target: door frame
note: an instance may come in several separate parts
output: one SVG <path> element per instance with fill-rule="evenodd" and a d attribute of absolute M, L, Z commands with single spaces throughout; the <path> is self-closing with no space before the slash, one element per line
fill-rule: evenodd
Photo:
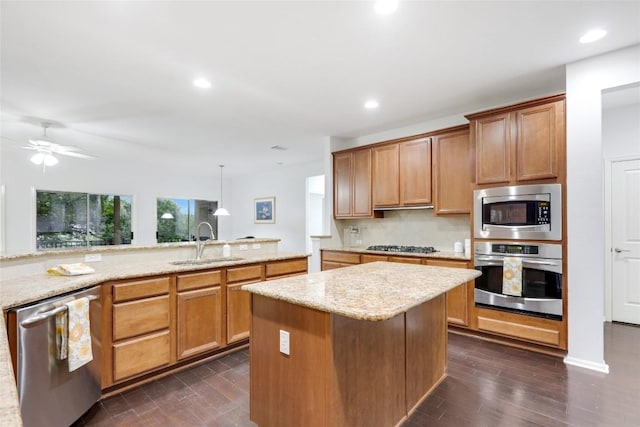
<path fill-rule="evenodd" d="M 612 278 L 613 274 L 612 261 L 612 250 L 613 246 L 612 237 L 612 167 L 614 163 L 626 161 L 640 160 L 640 155 L 636 154 L 612 157 L 604 159 L 604 245 L 603 249 L 604 261 L 604 276 L 605 308 L 604 306 L 605 321 L 612 322 L 613 301 L 612 300 Z"/>

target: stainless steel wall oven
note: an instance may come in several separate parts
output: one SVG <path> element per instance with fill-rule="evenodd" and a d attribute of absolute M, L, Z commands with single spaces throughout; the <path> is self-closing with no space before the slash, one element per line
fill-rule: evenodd
<path fill-rule="evenodd" d="M 503 242 L 475 242 L 474 268 L 482 272 L 482 276 L 475 280 L 475 306 L 508 311 L 522 314 L 561 320 L 563 315 L 562 248 L 560 244 L 541 243 Z M 513 258 L 520 262 L 522 267 L 521 296 L 507 295 L 503 290 L 503 269 L 505 258 Z"/>

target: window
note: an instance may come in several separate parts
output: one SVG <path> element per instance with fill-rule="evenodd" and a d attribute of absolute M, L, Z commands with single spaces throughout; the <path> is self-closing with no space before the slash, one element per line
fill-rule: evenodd
<path fill-rule="evenodd" d="M 157 243 L 189 241 L 195 241 L 196 226 L 201 222 L 205 221 L 211 224 L 217 240 L 217 218 L 213 214 L 217 208 L 218 202 L 214 201 L 163 198 L 157 198 Z M 208 237 L 208 233 L 202 236 L 202 238 Z M 200 232 L 205 233 L 204 226 Z"/>
<path fill-rule="evenodd" d="M 36 191 L 36 250 L 77 248 L 107 245 L 131 244 L 132 235 L 131 226 L 131 211 L 132 197 L 124 195 L 100 195 L 83 193 L 65 192 Z"/>

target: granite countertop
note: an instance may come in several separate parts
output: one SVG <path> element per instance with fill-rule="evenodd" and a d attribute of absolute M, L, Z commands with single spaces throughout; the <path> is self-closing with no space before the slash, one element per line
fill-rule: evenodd
<path fill-rule="evenodd" d="M 91 274 L 78 276 L 55 276 L 49 275 L 44 271 L 14 279 L 0 280 L 0 308 L 4 311 L 10 308 L 26 304 L 113 280 L 177 273 L 260 262 L 275 261 L 309 256 L 309 254 L 284 253 L 279 252 L 272 254 L 249 256 L 236 260 L 194 265 L 175 265 L 168 261 L 123 263 L 116 267 L 110 266 L 91 265 L 97 271 Z M 0 418 L 2 426 L 22 426 L 17 391 L 9 349 L 4 316 L 0 316 Z"/>
<path fill-rule="evenodd" d="M 481 275 L 477 270 L 385 262 L 375 262 L 336 269 L 253 284 L 245 285 L 241 289 L 260 295 L 319 310 L 361 320 L 377 321 L 389 319 Z"/>
<path fill-rule="evenodd" d="M 467 261 L 471 261 L 471 254 L 464 252 L 460 253 L 452 251 L 441 251 L 429 253 L 396 252 L 367 250 L 366 248 L 352 248 L 337 247 L 333 248 L 323 248 L 320 250 L 351 252 L 365 254 L 376 254 L 390 256 L 403 256 L 425 258 L 448 259 Z"/>

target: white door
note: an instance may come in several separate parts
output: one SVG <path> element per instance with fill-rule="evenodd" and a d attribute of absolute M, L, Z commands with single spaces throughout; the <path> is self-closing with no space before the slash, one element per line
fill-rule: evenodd
<path fill-rule="evenodd" d="M 640 324 L 640 160 L 612 162 L 611 194 L 612 198 L 611 214 L 612 222 L 612 265 L 612 320 L 636 324 Z"/>

